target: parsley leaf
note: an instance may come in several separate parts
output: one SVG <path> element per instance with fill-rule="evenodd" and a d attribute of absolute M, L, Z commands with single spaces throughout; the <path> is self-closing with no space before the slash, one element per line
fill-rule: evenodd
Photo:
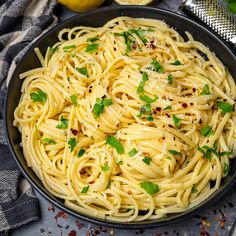
<path fill-rule="evenodd" d="M 149 157 L 145 157 L 141 160 L 144 160 L 142 161 L 148 165 L 150 165 L 151 161 L 151 158 Z"/>
<path fill-rule="evenodd" d="M 215 145 L 213 146 L 215 147 L 211 148 L 207 146 L 199 147 L 197 148 L 198 150 L 199 151 L 205 155 L 202 157 L 209 159 L 207 160 L 211 160 L 211 154 L 213 153 L 217 156 L 219 156 L 219 154 L 216 149 L 217 149 Z"/>
<path fill-rule="evenodd" d="M 136 34 L 141 40 L 145 45 L 148 41 L 145 37 L 144 34 L 145 30 L 141 29 L 141 27 L 137 28 L 139 29 L 131 29 L 126 32 L 129 34 Z"/>
<path fill-rule="evenodd" d="M 108 162 L 105 162 L 104 166 L 101 167 L 102 171 L 105 172 L 109 171 L 109 169 Z"/>
<path fill-rule="evenodd" d="M 178 60 L 174 61 L 176 62 L 171 63 L 171 65 L 178 65 L 176 66 L 181 65 L 183 64 Z"/>
<path fill-rule="evenodd" d="M 233 105 L 230 104 L 222 101 L 218 101 L 217 104 L 220 109 L 221 109 L 223 113 L 228 113 L 233 111 Z"/>
<path fill-rule="evenodd" d="M 146 120 L 151 121 L 155 120 L 154 119 L 152 116 L 148 116 L 147 118 L 146 116 Z"/>
<path fill-rule="evenodd" d="M 163 73 L 164 73 L 164 68 L 158 61 L 154 59 L 151 63 L 151 65 L 153 65 L 156 72 Z"/>
<path fill-rule="evenodd" d="M 140 183 L 140 187 L 144 189 L 147 193 L 152 195 L 157 193 L 158 191 L 159 193 L 159 187 L 158 185 L 148 181 L 145 181 Z"/>
<path fill-rule="evenodd" d="M 92 43 L 97 41 L 98 40 L 100 39 L 96 36 L 95 37 L 89 38 L 88 37 L 87 42 L 92 42 Z"/>
<path fill-rule="evenodd" d="M 89 189 L 89 185 L 85 187 L 84 186 L 81 192 L 82 193 L 87 193 L 88 189 Z"/>
<path fill-rule="evenodd" d="M 63 51 L 66 52 L 68 52 L 72 49 L 76 48 L 76 45 L 71 45 L 63 47 Z"/>
<path fill-rule="evenodd" d="M 70 96 L 70 98 L 72 102 L 74 105 L 74 106 L 78 105 L 77 100 L 77 96 L 74 94 Z"/>
<path fill-rule="evenodd" d="M 230 170 L 230 166 L 228 164 L 224 163 L 224 174 L 227 175 L 228 175 L 228 174 Z"/>
<path fill-rule="evenodd" d="M 194 186 L 193 185 L 191 192 L 192 193 L 197 193 L 198 191 L 198 189 Z"/>
<path fill-rule="evenodd" d="M 171 110 L 173 108 L 171 106 L 167 106 L 162 110 Z"/>
<path fill-rule="evenodd" d="M 45 103 L 47 99 L 47 94 L 41 90 L 36 91 L 38 92 L 34 92 L 30 93 L 30 97 L 32 101 L 33 99 L 33 102 L 41 102 Z"/>
<path fill-rule="evenodd" d="M 206 126 L 202 127 L 200 131 L 202 136 L 207 137 L 208 137 L 213 134 L 212 127 L 208 125 L 204 125 Z"/>
<path fill-rule="evenodd" d="M 50 48 L 50 53 L 53 54 L 58 50 L 58 47 L 54 47 Z"/>
<path fill-rule="evenodd" d="M 156 102 L 158 99 L 158 98 L 155 94 L 155 98 L 153 98 L 153 99 L 146 95 L 139 95 L 139 98 L 143 101 L 149 104 L 152 103 Z"/>
<path fill-rule="evenodd" d="M 179 152 L 175 150 L 169 150 L 169 153 L 173 155 L 178 155 L 182 156 L 183 155 Z"/>
<path fill-rule="evenodd" d="M 132 149 L 132 150 L 128 152 L 128 155 L 131 157 L 135 156 L 138 152 L 139 151 L 135 148 Z"/>
<path fill-rule="evenodd" d="M 86 67 L 79 68 L 77 67 L 76 69 L 79 73 L 84 75 L 88 75 L 88 72 Z"/>
<path fill-rule="evenodd" d="M 144 92 L 144 88 L 145 82 L 149 80 L 148 74 L 145 72 L 143 72 L 142 79 L 142 80 L 139 85 L 137 89 L 137 93 L 139 94 Z"/>
<path fill-rule="evenodd" d="M 124 33 L 116 34 L 114 35 L 123 37 L 126 45 L 126 53 L 129 53 L 131 51 L 132 47 L 132 39 L 130 38 L 130 34 L 126 33 L 128 32 L 122 32 Z"/>
<path fill-rule="evenodd" d="M 86 47 L 85 51 L 89 53 L 92 53 L 97 52 L 98 48 L 99 45 L 97 44 L 91 43 L 93 44 L 90 44 Z"/>
<path fill-rule="evenodd" d="M 121 160 L 115 163 L 118 165 L 122 165 L 123 164 L 123 160 Z"/>
<path fill-rule="evenodd" d="M 77 156 L 78 157 L 82 157 L 85 153 L 85 149 L 83 149 L 81 148 L 78 153 Z"/>
<path fill-rule="evenodd" d="M 112 100 L 107 98 L 101 98 L 103 99 L 97 98 L 92 111 L 95 118 L 99 117 L 100 115 L 104 110 L 105 106 L 109 106 L 113 104 Z"/>
<path fill-rule="evenodd" d="M 72 152 L 76 146 L 77 144 L 77 142 L 75 138 L 70 138 L 68 142 L 68 143 L 70 147 L 70 151 Z"/>
<path fill-rule="evenodd" d="M 233 152 L 232 152 L 222 151 L 224 152 L 220 152 L 219 155 L 220 156 L 229 156 L 233 154 Z"/>
<path fill-rule="evenodd" d="M 60 119 L 61 123 L 62 124 L 57 125 L 56 128 L 60 129 L 64 129 L 68 127 L 68 119 L 65 119 L 62 115 Z"/>
<path fill-rule="evenodd" d="M 170 84 L 170 86 L 173 82 L 173 76 L 172 75 L 168 75 L 167 80 L 168 80 L 168 84 Z"/>
<path fill-rule="evenodd" d="M 172 118 L 174 122 L 176 128 L 180 128 L 181 124 L 181 119 L 176 117 L 177 116 L 173 115 Z"/>
<path fill-rule="evenodd" d="M 115 148 L 118 154 L 122 154 L 126 151 L 125 150 L 121 142 L 117 140 L 114 136 L 108 136 L 107 141 L 106 139 L 106 143 Z"/>
<path fill-rule="evenodd" d="M 210 89 L 208 84 L 205 84 L 203 88 L 203 92 L 202 90 L 201 95 L 210 95 L 211 93 L 210 94 Z"/>
<path fill-rule="evenodd" d="M 143 114 L 151 114 L 152 112 L 151 105 L 149 104 L 148 104 L 141 106 L 140 111 L 140 113 L 136 116 L 138 117 L 142 117 Z"/>
<path fill-rule="evenodd" d="M 42 140 L 43 144 L 50 144 L 48 145 L 52 144 L 56 144 L 56 143 L 53 139 L 49 138 L 45 138 Z"/>

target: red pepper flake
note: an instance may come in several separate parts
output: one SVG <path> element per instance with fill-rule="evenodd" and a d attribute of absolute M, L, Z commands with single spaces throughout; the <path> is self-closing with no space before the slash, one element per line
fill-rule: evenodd
<path fill-rule="evenodd" d="M 169 119 L 170 117 L 170 116 L 167 112 L 166 115 Z"/>
<path fill-rule="evenodd" d="M 76 136 L 78 134 L 78 130 L 71 128 L 71 130 L 72 134 Z"/>
<path fill-rule="evenodd" d="M 202 227 L 200 232 L 200 236 L 210 236 L 210 234 L 206 231 L 204 227 Z"/>
<path fill-rule="evenodd" d="M 187 103 L 182 103 L 182 107 L 185 108 L 187 108 Z"/>
<path fill-rule="evenodd" d="M 132 192 L 130 190 L 127 192 L 129 196 L 130 194 L 131 196 Z"/>
<path fill-rule="evenodd" d="M 56 219 L 60 218 L 65 214 L 64 211 L 60 211 L 56 214 L 55 219 L 58 220 Z"/>
<path fill-rule="evenodd" d="M 221 229 L 225 229 L 225 226 L 226 218 L 224 214 L 220 208 L 219 211 L 221 215 L 221 217 L 217 217 L 215 218 L 217 222 L 218 221 L 219 222 Z"/>
<path fill-rule="evenodd" d="M 132 45 L 132 49 L 135 50 L 137 49 L 137 46 L 134 42 Z"/>
<path fill-rule="evenodd" d="M 76 220 L 76 225 L 79 230 L 81 230 L 84 226 L 84 224 L 79 222 L 80 221 Z"/>
<path fill-rule="evenodd" d="M 56 212 L 55 211 L 55 207 L 53 205 L 49 205 L 51 206 L 48 206 L 48 211 Z"/>
<path fill-rule="evenodd" d="M 192 88 L 192 91 L 195 92 L 196 90 L 196 88 Z"/>
<path fill-rule="evenodd" d="M 193 103 L 191 101 L 190 105 L 193 106 Z"/>
<path fill-rule="evenodd" d="M 116 47 L 112 48 L 115 50 L 113 51 L 116 51 Z"/>
<path fill-rule="evenodd" d="M 76 232 L 77 231 L 73 230 L 69 232 L 68 235 L 69 236 L 76 236 Z"/>
<path fill-rule="evenodd" d="M 161 107 L 156 107 L 156 111 L 160 112 L 162 109 Z"/>
<path fill-rule="evenodd" d="M 200 118 L 199 123 L 200 124 L 202 124 L 202 120 Z"/>

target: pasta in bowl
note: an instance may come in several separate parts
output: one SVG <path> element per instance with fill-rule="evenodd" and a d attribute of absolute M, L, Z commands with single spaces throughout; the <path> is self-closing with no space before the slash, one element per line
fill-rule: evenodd
<path fill-rule="evenodd" d="M 139 18 L 119 17 L 108 22 L 102 27 L 95 28 L 82 26 L 61 30 L 58 36 L 59 41 L 42 55 L 38 48 L 34 50 L 43 66 L 21 74 L 19 78 L 24 79 L 22 87 L 22 96 L 14 114 L 14 124 L 22 134 L 22 147 L 28 165 L 32 168 L 47 190 L 55 196 L 64 200 L 66 206 L 78 212 L 92 211 L 95 217 L 123 222 L 141 221 L 162 218 L 168 214 L 182 212 L 201 203 L 220 187 L 221 181 L 228 173 L 235 143 L 235 114 L 234 109 L 236 93 L 235 83 L 231 75 L 214 53 L 187 33 L 187 40 L 163 21 Z"/>

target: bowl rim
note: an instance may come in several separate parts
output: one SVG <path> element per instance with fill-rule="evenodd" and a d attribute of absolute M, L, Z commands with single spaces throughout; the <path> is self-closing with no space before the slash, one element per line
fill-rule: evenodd
<path fill-rule="evenodd" d="M 104 7 L 84 13 L 70 17 L 40 36 L 28 49 L 27 51 L 20 60 L 10 79 L 7 90 L 6 97 L 4 104 L 4 130 L 6 135 L 7 143 L 11 153 L 24 176 L 42 197 L 61 210 L 77 218 L 85 221 L 94 224 L 106 227 L 122 229 L 131 229 L 131 230 L 155 228 L 164 225 L 176 223 L 196 214 L 199 211 L 219 201 L 236 183 L 236 171 L 232 176 L 230 181 L 221 188 L 217 190 L 217 194 L 213 193 L 210 197 L 199 204 L 170 218 L 165 218 L 162 220 L 154 220 L 148 221 L 148 220 L 137 222 L 121 222 L 101 219 L 86 215 L 83 213 L 76 212 L 68 207 L 66 207 L 64 203 L 53 199 L 45 188 L 38 185 L 18 159 L 17 155 L 10 140 L 7 122 L 9 91 L 12 86 L 12 84 L 18 75 L 19 68 L 22 66 L 24 59 L 28 57 L 29 53 L 45 38 L 50 35 L 56 33 L 60 29 L 65 28 L 67 24 L 77 19 L 89 17 L 91 15 L 101 13 L 105 13 L 109 11 L 131 11 L 140 10 L 153 12 L 169 15 L 192 23 L 202 31 L 204 31 L 209 34 L 219 42 L 226 51 L 234 57 L 235 55 L 228 45 L 217 35 L 210 29 L 205 27 L 204 25 L 184 15 L 171 11 L 155 7 L 137 6 L 119 6 L 113 7 L 109 7 Z"/>

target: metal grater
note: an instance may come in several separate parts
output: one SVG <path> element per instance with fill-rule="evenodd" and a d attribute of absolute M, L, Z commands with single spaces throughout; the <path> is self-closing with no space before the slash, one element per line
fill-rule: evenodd
<path fill-rule="evenodd" d="M 184 0 L 181 5 L 181 8 L 185 11 L 186 11 L 195 17 L 196 17 L 207 25 L 217 33 L 224 39 L 228 42 L 232 44 L 236 49 L 236 17 L 227 10 L 222 3 L 221 3 L 217 0 Z"/>

